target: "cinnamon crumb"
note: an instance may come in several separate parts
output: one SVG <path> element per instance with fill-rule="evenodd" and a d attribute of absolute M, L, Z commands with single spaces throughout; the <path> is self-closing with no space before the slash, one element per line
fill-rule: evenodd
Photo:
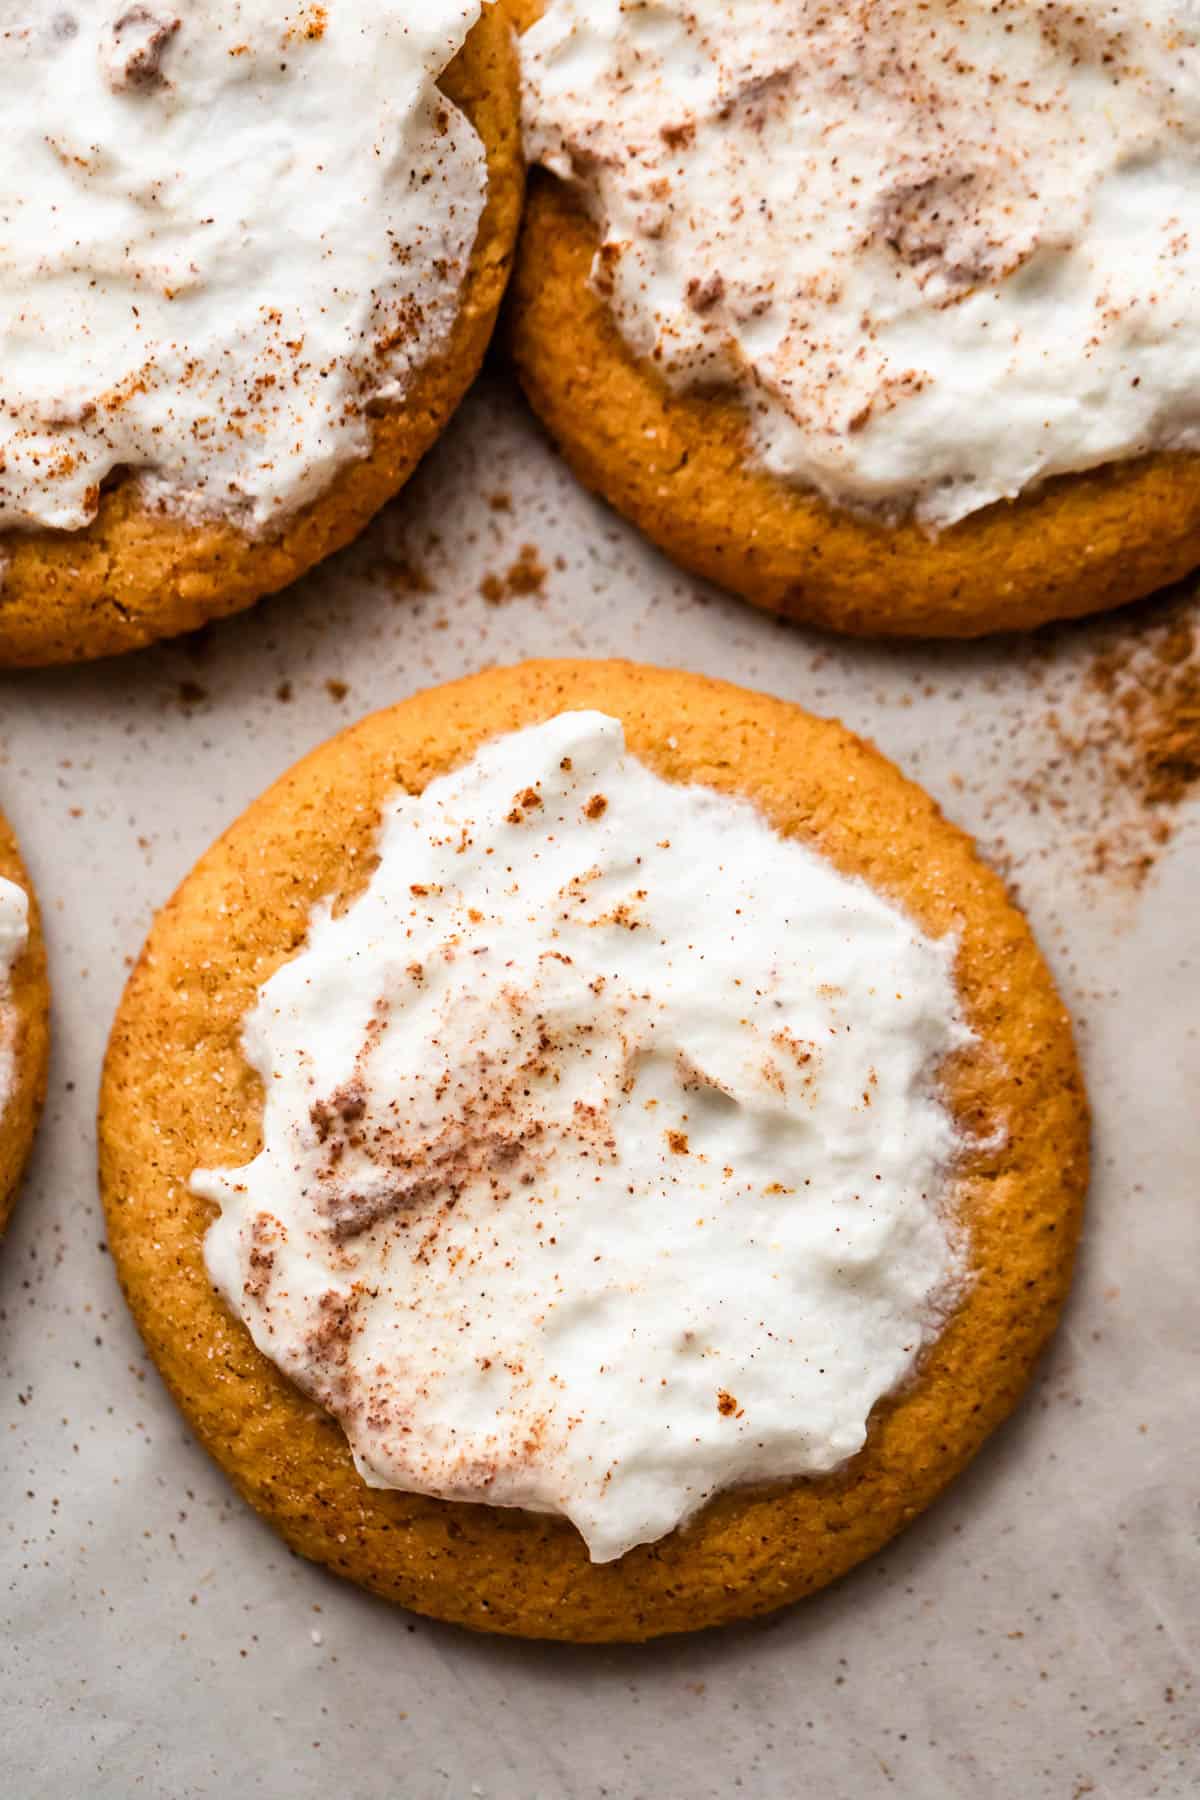
<path fill-rule="evenodd" d="M 529 787 L 513 796 L 512 808 L 506 816 L 506 822 L 515 825 L 523 824 L 528 814 L 542 808 L 543 804 L 542 798 L 534 788 Z"/>
<path fill-rule="evenodd" d="M 521 547 L 517 557 L 503 576 L 488 573 L 480 583 L 479 592 L 489 604 L 498 605 L 515 598 L 526 597 L 542 592 L 549 572 L 536 547 L 530 543 Z"/>

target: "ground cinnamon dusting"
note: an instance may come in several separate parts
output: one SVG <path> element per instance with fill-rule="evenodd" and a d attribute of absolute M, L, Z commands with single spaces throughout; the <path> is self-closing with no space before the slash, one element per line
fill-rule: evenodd
<path fill-rule="evenodd" d="M 372 565 L 371 574 L 398 597 L 415 594 L 432 594 L 436 588 L 422 565 L 403 544 L 389 555 L 379 557 Z"/>
<path fill-rule="evenodd" d="M 1098 658 L 1090 677 L 1093 686 L 1112 699 L 1130 734 L 1131 750 L 1122 770 L 1140 791 L 1149 806 L 1174 806 L 1184 799 L 1200 777 L 1200 664 L 1196 658 L 1197 640 L 1195 624 L 1179 618 L 1147 645 L 1147 653 L 1139 658 L 1116 650 Z"/>
<path fill-rule="evenodd" d="M 1067 767 L 1023 785 L 1026 798 L 1061 815 L 1086 837 L 1089 871 L 1141 887 L 1175 832 L 1180 807 L 1200 786 L 1200 593 L 1188 592 L 1100 623 L 1075 694 L 1052 710 L 1046 720 L 1056 744 L 1070 757 Z"/>

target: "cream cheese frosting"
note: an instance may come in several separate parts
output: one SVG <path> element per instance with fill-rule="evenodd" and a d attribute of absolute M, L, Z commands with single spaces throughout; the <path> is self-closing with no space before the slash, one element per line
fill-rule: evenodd
<path fill-rule="evenodd" d="M 21 887 L 0 877 L 0 1114 L 7 1105 L 12 1090 L 13 1072 L 13 1022 L 9 1000 L 9 979 L 13 965 L 28 943 L 28 899 Z"/>
<path fill-rule="evenodd" d="M 371 407 L 402 397 L 410 375 L 447 341 L 486 197 L 486 155 L 474 129 L 435 86 L 480 14 L 480 0 L 329 0 L 325 6 L 264 0 L 57 0 L 56 5 L 0 1 L 0 527 L 82 528 L 95 516 L 102 484 L 117 471 L 135 472 L 147 502 L 198 515 L 232 515 L 245 530 L 260 530 L 320 495 L 343 464 L 369 450 Z"/>
<path fill-rule="evenodd" d="M 937 1085 L 941 1060 L 969 1040 L 954 981 L 955 943 L 928 939 L 897 906 L 773 829 L 748 801 L 663 780 L 627 753 L 618 720 L 580 711 L 490 742 L 465 767 L 389 804 L 368 886 L 340 915 L 318 906 L 304 947 L 266 982 L 244 1024 L 244 1055 L 263 1080 L 262 1150 L 244 1167 L 195 1172 L 192 1189 L 220 1206 L 204 1242 L 209 1275 L 261 1350 L 340 1421 L 367 1484 L 567 1516 L 600 1562 L 665 1535 L 729 1485 L 834 1471 L 863 1446 L 873 1405 L 910 1377 L 965 1281 L 965 1241 L 953 1209 L 958 1132 Z"/>
<path fill-rule="evenodd" d="M 1156 450 L 1200 450 L 1200 20 L 1197 0 L 938 0 L 654 0 L 552 0 L 522 43 L 526 151 L 578 191 L 602 237 L 592 276 L 632 350 L 677 387 L 728 386 L 749 409 L 752 453 L 769 472 L 850 507 L 941 527 L 1053 476 Z"/>

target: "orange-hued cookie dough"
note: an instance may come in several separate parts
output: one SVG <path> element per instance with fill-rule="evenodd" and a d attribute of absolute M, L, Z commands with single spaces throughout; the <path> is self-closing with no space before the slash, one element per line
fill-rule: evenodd
<path fill-rule="evenodd" d="M 634 1640 L 759 1614 L 823 1586 L 879 1547 L 933 1499 L 1015 1404 L 1056 1321 L 1068 1287 L 1087 1174 L 1087 1108 L 1068 1018 L 1024 920 L 964 835 L 867 743 L 784 702 L 695 676 L 626 664 L 562 661 L 491 672 L 422 694 L 343 733 L 289 772 L 210 850 L 158 918 L 117 1015 L 103 1079 L 100 1120 L 101 1178 L 115 1263 L 140 1330 L 190 1424 L 246 1497 L 299 1552 L 407 1607 L 484 1630 L 577 1640 Z M 582 1539 L 564 1520 L 368 1488 L 355 1470 L 343 1432 L 266 1360 L 208 1282 L 201 1245 L 214 1209 L 188 1192 L 193 1170 L 243 1164 L 261 1145 L 261 1087 L 239 1050 L 241 1021 L 261 984 L 302 945 L 314 902 L 352 898 L 368 877 L 380 813 L 398 786 L 412 793 L 467 759 L 488 739 L 575 709 L 597 708 L 622 720 L 631 752 L 662 777 L 748 796 L 772 823 L 903 905 L 927 934 L 959 933 L 958 987 L 978 1044 L 943 1072 L 949 1102 L 974 1144 L 961 1169 L 961 1214 L 970 1226 L 972 1285 L 911 1387 L 875 1409 L 867 1447 L 838 1476 L 720 1497 L 685 1528 L 612 1564 L 590 1564 Z"/>
<path fill-rule="evenodd" d="M 32 1145 L 45 1096 L 49 1047 L 49 993 L 44 945 L 36 899 L 11 829 L 0 813 L 0 877 L 22 888 L 29 900 L 29 934 L 27 946 L 10 971 L 5 989 L 0 992 L 0 1021 L 11 1062 L 11 1086 L 6 1103 L 0 1104 L 0 1233 L 11 1215 L 19 1183 Z"/>
<path fill-rule="evenodd" d="M 0 666 L 30 666 L 86 660 L 132 649 L 241 610 L 263 595 L 280 589 L 357 536 L 377 510 L 403 486 L 440 432 L 479 370 L 509 274 L 523 195 L 517 75 L 510 25 L 498 6 L 490 4 L 440 84 L 476 128 L 488 154 L 488 193 L 453 332 L 445 349 L 415 373 L 398 405 L 377 412 L 369 455 L 342 468 L 322 497 L 289 517 L 279 530 L 252 538 L 223 520 L 200 524 L 146 508 L 132 482 L 120 479 L 103 494 L 97 518 L 84 530 L 0 532 Z"/>
<path fill-rule="evenodd" d="M 754 462 L 746 413 L 736 399 L 712 392 L 674 391 L 626 346 L 608 306 L 589 283 L 598 240 L 594 224 L 559 180 L 533 172 L 510 298 L 510 340 L 525 393 L 576 474 L 686 569 L 787 617 L 857 635 L 968 637 L 1037 625 L 1121 605 L 1187 575 L 1200 564 L 1200 456 L 1166 453 L 1054 479 L 1014 501 L 990 505 L 934 537 L 912 521 L 891 525 L 871 521 L 767 472 Z M 506 0 L 520 27 L 542 14 L 542 0 Z"/>

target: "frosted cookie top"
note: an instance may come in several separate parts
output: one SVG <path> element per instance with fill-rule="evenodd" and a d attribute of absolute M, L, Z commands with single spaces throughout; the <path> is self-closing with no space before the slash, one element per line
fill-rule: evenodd
<path fill-rule="evenodd" d="M 1051 476 L 1158 449 L 1200 450 L 1200 233 L 1193 227 L 1200 182 L 1200 14 L 1194 0 L 1074 0 L 1070 6 L 1014 0 L 784 0 L 548 0 L 543 19 L 522 38 L 527 153 L 579 191 L 602 237 L 592 276 L 630 346 L 675 385 L 730 384 L 750 411 L 754 453 L 768 471 L 848 506 L 943 527 Z"/>
<path fill-rule="evenodd" d="M 28 899 L 23 890 L 8 880 L 0 878 L 0 1115 L 4 1111 L 12 1090 L 13 1069 L 12 1056 L 13 1021 L 9 1001 L 9 978 L 13 965 L 24 950 L 28 941 Z"/>
<path fill-rule="evenodd" d="M 410 375 L 446 342 L 485 201 L 486 158 L 475 131 L 435 86 L 480 13 L 479 0 L 329 0 L 322 6 L 263 0 L 57 0 L 56 5 L 0 0 L 0 527 L 80 528 L 95 516 L 102 482 L 119 469 L 137 473 L 147 500 L 195 515 L 230 514 L 245 530 L 261 529 L 320 495 L 341 465 L 369 450 L 371 403 L 401 397 Z"/>
<path fill-rule="evenodd" d="M 951 1208 L 958 1133 L 936 1084 L 941 1059 L 969 1040 L 954 985 L 954 945 L 925 937 L 897 907 L 772 828 L 747 801 L 664 781 L 626 753 L 618 721 L 584 711 L 491 742 L 466 766 L 388 807 L 369 886 L 338 918 L 318 908 L 305 947 L 266 983 L 244 1025 L 245 1055 L 264 1080 L 263 1150 L 246 1168 L 196 1172 L 192 1188 L 221 1206 L 204 1245 L 210 1276 L 267 1356 L 339 1419 L 368 1484 L 567 1515 L 600 1562 L 664 1535 L 729 1484 L 830 1472 L 863 1447 L 871 1407 L 909 1375 L 962 1287 L 965 1251 Z"/>

